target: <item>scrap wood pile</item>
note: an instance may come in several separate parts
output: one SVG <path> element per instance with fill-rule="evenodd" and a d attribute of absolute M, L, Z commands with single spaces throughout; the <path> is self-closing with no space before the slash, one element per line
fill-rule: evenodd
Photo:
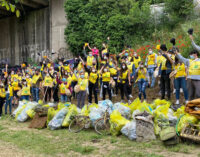
<path fill-rule="evenodd" d="M 200 126 L 199 111 L 200 113 L 199 105 L 200 99 L 194 100 L 190 102 L 186 106 L 182 106 L 175 111 L 171 107 L 171 103 L 165 100 L 156 99 L 151 105 L 146 102 L 142 102 L 137 98 L 130 105 L 122 103 L 117 103 L 113 104 L 110 100 L 101 101 L 100 100 L 98 104 L 86 105 L 80 110 L 76 105 L 70 103 L 66 103 L 52 104 L 54 103 L 44 104 L 41 100 L 39 103 L 26 101 L 20 102 L 18 107 L 13 113 L 15 120 L 20 122 L 24 122 L 29 119 L 33 119 L 29 127 L 34 128 L 42 128 L 46 127 L 53 130 L 64 128 L 68 128 L 73 121 L 79 116 L 79 117 L 83 116 L 87 117 L 90 121 L 88 128 L 92 128 L 96 130 L 96 125 L 99 120 L 105 117 L 106 113 L 108 114 L 109 124 L 109 128 L 108 132 L 112 135 L 116 136 L 122 134 L 127 137 L 131 140 L 143 141 L 147 141 L 156 139 L 156 137 L 160 138 L 165 144 L 175 144 L 180 141 L 178 136 L 185 138 L 187 137 L 186 134 L 188 134 L 189 139 L 196 139 L 192 141 L 199 142 L 198 139 L 200 136 Z M 195 128 L 195 133 L 191 131 L 186 131 L 184 130 L 194 130 Z M 106 122 L 103 119 L 102 123 Z"/>

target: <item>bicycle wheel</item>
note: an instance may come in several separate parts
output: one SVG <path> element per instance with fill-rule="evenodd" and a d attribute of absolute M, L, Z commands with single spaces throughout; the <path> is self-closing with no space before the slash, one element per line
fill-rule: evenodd
<path fill-rule="evenodd" d="M 72 120 L 69 126 L 69 131 L 72 132 L 77 133 L 84 129 L 85 126 L 84 123 L 82 123 L 81 117 L 77 116 L 78 117 L 74 117 L 76 118 Z"/>
<path fill-rule="evenodd" d="M 95 130 L 98 134 L 102 135 L 106 135 L 110 134 L 110 126 L 109 119 L 106 119 L 102 118 L 98 120 L 97 120 L 95 124 Z"/>

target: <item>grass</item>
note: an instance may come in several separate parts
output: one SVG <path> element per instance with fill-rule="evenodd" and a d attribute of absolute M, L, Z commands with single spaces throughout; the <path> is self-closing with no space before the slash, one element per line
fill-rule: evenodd
<path fill-rule="evenodd" d="M 192 154 L 193 152 L 197 152 L 195 156 L 200 156 L 200 152 L 198 152 L 198 145 L 189 145 L 181 143 L 172 147 L 167 147 L 162 144 L 162 142 L 157 140 L 149 142 L 142 142 L 130 141 L 127 137 L 123 136 L 117 136 L 119 137 L 111 136 L 103 136 L 96 134 L 93 130 L 83 131 L 77 134 L 69 132 L 67 129 L 63 129 L 52 131 L 45 129 L 41 130 L 33 129 L 28 129 L 29 122 L 23 123 L 19 123 L 15 122 L 12 118 L 8 117 L 3 117 L 0 122 L 0 142 L 8 143 L 14 145 L 17 149 L 25 151 L 31 154 L 43 156 L 61 156 L 59 155 L 68 156 L 77 156 L 88 155 L 93 156 L 97 155 L 102 156 L 117 156 L 124 157 L 128 156 L 141 157 L 160 157 L 165 156 L 171 154 Z"/>

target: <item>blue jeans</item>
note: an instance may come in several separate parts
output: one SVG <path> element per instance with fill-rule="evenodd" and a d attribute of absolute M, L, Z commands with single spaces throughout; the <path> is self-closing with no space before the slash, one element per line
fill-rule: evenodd
<path fill-rule="evenodd" d="M 25 100 L 29 101 L 29 95 L 23 95 L 22 97 L 21 95 L 21 100 Z"/>
<path fill-rule="evenodd" d="M 154 71 L 155 68 L 148 68 L 147 70 L 150 78 L 151 80 L 151 88 L 155 86 L 155 82 Z"/>
<path fill-rule="evenodd" d="M 38 102 L 39 100 L 39 88 L 35 87 L 33 87 L 32 90 L 33 97 L 33 101 L 34 101 Z"/>
<path fill-rule="evenodd" d="M 67 103 L 67 95 L 61 95 L 61 102 L 65 103 L 66 101 Z"/>
<path fill-rule="evenodd" d="M 174 85 L 176 90 L 176 99 L 179 100 L 180 92 L 180 88 L 182 88 L 184 93 L 185 100 L 188 100 L 188 94 L 187 85 L 186 78 L 184 77 L 178 77 L 180 78 L 176 78 L 174 81 Z"/>
<path fill-rule="evenodd" d="M 7 108 L 9 105 L 9 112 L 11 115 L 12 111 L 12 104 L 13 96 L 11 96 L 11 98 L 9 93 L 6 94 L 6 99 L 5 110 L 5 114 L 7 114 Z"/>
<path fill-rule="evenodd" d="M 146 99 L 146 92 L 145 94 L 146 86 L 146 81 L 143 79 L 142 79 L 138 81 L 139 94 L 139 98 L 141 101 L 141 97 L 143 93 L 144 99 Z"/>

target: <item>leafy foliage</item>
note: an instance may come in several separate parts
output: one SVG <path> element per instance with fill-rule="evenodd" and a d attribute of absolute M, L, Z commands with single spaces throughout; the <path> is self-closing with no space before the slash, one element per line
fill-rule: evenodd
<path fill-rule="evenodd" d="M 94 45 L 101 49 L 101 44 L 106 41 L 108 35 L 111 39 L 109 43 L 111 53 L 115 53 L 118 52 L 126 45 L 132 44 L 135 40 L 136 36 L 141 38 L 142 35 L 144 38 L 149 36 L 153 29 L 150 23 L 150 10 L 149 3 L 144 2 L 141 7 L 139 3 L 133 0 L 71 0 L 66 0 L 65 9 L 69 23 L 65 31 L 66 39 L 70 49 L 74 54 L 78 54 L 81 50 L 85 42 L 90 42 L 94 47 Z"/>
<path fill-rule="evenodd" d="M 9 11 L 16 14 L 17 17 L 20 17 L 20 12 L 16 7 L 16 5 L 12 4 L 8 1 L 4 0 L 0 0 L 0 6 L 5 7 L 7 11 Z M 18 0 L 13 1 L 16 3 L 18 3 Z"/>

